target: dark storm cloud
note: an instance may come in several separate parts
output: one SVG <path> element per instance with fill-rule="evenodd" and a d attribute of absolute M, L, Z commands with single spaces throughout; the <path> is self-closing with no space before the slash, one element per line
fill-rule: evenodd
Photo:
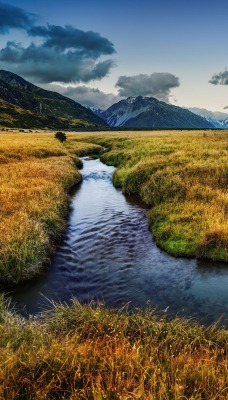
<path fill-rule="evenodd" d="M 228 109 L 228 106 L 227 106 L 225 107 L 224 108 L 224 109 Z"/>
<path fill-rule="evenodd" d="M 37 82 L 47 83 L 57 81 L 66 83 L 73 82 L 86 82 L 107 76 L 110 70 L 114 66 L 114 62 L 110 59 L 98 62 L 99 57 L 112 54 L 115 52 L 113 44 L 107 39 L 95 32 L 84 32 L 69 26 L 64 27 L 58 26 L 41 27 L 34 27 L 27 32 L 31 35 L 44 38 L 44 42 L 38 45 L 33 43 L 26 48 L 15 42 L 8 42 L 5 48 L 0 50 L 0 57 L 1 67 L 8 68 L 17 73 L 29 78 L 31 78 Z"/>
<path fill-rule="evenodd" d="M 217 74 L 216 75 L 215 73 L 209 81 L 211 83 L 215 85 L 228 85 L 228 70 L 226 70 Z"/>
<path fill-rule="evenodd" d="M 152 96 L 157 98 L 161 100 L 168 101 L 170 93 L 170 89 L 174 88 L 179 86 L 179 78 L 170 73 L 152 73 L 151 75 L 143 74 L 132 76 L 120 76 L 115 86 L 119 89 L 119 95 L 123 97 L 138 96 Z"/>
<path fill-rule="evenodd" d="M 25 29 L 29 37 L 35 41 L 25 48 L 21 44 L 14 41 L 9 41 L 4 48 L 0 49 L 0 68 L 8 69 L 16 73 L 21 74 L 26 78 L 31 78 L 34 82 L 47 83 L 56 81 L 65 83 L 74 82 L 88 82 L 92 80 L 101 79 L 107 75 L 115 64 L 112 59 L 100 60 L 101 57 L 111 55 L 115 53 L 114 45 L 106 38 L 101 36 L 99 33 L 91 31 L 86 32 L 71 26 L 58 26 L 54 25 L 40 26 L 34 26 L 34 19 L 32 15 L 17 7 L 9 6 L 5 4 L 0 4 L 0 32 L 6 32 L 13 28 L 21 28 Z"/>
<path fill-rule="evenodd" d="M 46 26 L 48 27 L 40 26 L 31 28 L 28 33 L 32 36 L 38 36 L 46 39 L 44 46 L 50 48 L 56 48 L 61 51 L 71 48 L 81 50 L 83 54 L 85 52 L 93 57 L 97 57 L 102 54 L 109 55 L 115 52 L 113 44 L 107 39 L 103 37 L 98 33 L 91 31 L 85 32 L 81 30 L 75 28 L 71 26 L 64 26 L 66 27 L 51 25 Z"/>
<path fill-rule="evenodd" d="M 112 93 L 105 93 L 99 90 L 100 89 L 90 88 L 89 87 L 82 85 L 84 86 L 73 87 L 69 87 L 66 89 L 61 88 L 63 89 L 56 88 L 56 92 L 61 90 L 61 93 L 68 97 L 69 97 L 85 106 L 90 107 L 97 107 L 103 110 L 105 110 L 113 104 L 121 99 L 119 96 Z"/>
<path fill-rule="evenodd" d="M 22 9 L 21 8 L 10 5 L 4 3 L 0 3 L 0 33 L 5 34 L 3 33 L 8 33 L 10 29 L 23 29 L 27 30 L 31 28 L 36 18 L 34 14 L 28 13 Z"/>
<path fill-rule="evenodd" d="M 38 82 L 47 83 L 57 81 L 66 83 L 71 82 L 86 82 L 97 79 L 100 79 L 107 75 L 114 64 L 113 60 L 106 60 L 101 62 L 97 62 L 98 56 L 91 56 L 91 52 L 87 53 L 85 49 L 83 51 L 77 50 L 60 51 L 53 47 L 49 48 L 45 44 L 39 45 L 31 44 L 29 47 L 25 48 L 13 41 L 7 43 L 6 47 L 0 50 L 0 57 L 1 67 L 8 68 L 11 70 L 28 78 L 32 78 Z"/>

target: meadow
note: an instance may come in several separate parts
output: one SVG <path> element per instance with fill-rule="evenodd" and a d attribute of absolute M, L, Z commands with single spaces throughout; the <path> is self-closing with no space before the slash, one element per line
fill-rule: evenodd
<path fill-rule="evenodd" d="M 71 151 L 66 146 L 54 139 L 54 133 L 16 132 L 0 132 L 0 201 L 1 205 L 0 214 L 1 221 L 0 228 L 0 285 L 12 285 L 31 278 L 42 272 L 44 265 L 48 263 L 55 244 L 60 237 L 64 230 L 69 204 L 69 189 L 81 181 L 81 176 L 77 168 L 82 166 L 78 155 L 95 151 L 100 146 L 84 143 L 76 143 L 71 145 Z"/>
<path fill-rule="evenodd" d="M 228 262 L 228 196 L 227 192 L 228 182 L 228 148 L 227 131 L 176 131 L 85 133 L 67 133 L 68 139 L 63 144 L 54 138 L 54 132 L 9 131 L 0 131 L 0 199 L 1 203 L 0 252 L 0 281 L 4 284 L 13 284 L 32 277 L 41 272 L 44 265 L 48 260 L 56 242 L 64 230 L 69 203 L 69 189 L 82 180 L 78 170 L 82 165 L 78 156 L 92 154 L 96 156 L 100 153 L 103 162 L 117 167 L 113 177 L 113 183 L 128 195 L 138 195 L 151 209 L 149 215 L 149 226 L 158 245 L 175 256 L 206 258 L 218 261 Z"/>
<path fill-rule="evenodd" d="M 113 183 L 128 195 L 138 195 L 151 209 L 149 216 L 149 226 L 158 245 L 174 256 L 195 257 L 227 262 L 228 258 L 228 138 L 227 131 L 156 131 L 146 132 L 120 132 L 115 134 L 90 136 L 86 140 L 105 146 L 108 151 L 101 156 L 101 160 L 110 165 L 115 165 L 117 169 L 114 174 Z"/>
<path fill-rule="evenodd" d="M 117 167 L 112 181 L 126 193 L 139 195 L 151 208 L 149 215 L 149 226 L 158 244 L 174 255 L 199 257 L 227 261 L 227 214 L 228 210 L 227 193 L 228 162 L 227 157 L 228 144 L 226 132 L 181 131 L 85 133 L 67 133 L 67 141 L 63 144 L 54 139 L 54 132 L 9 131 L 0 131 L 0 199 L 1 203 L 0 248 L 0 273 L 2 286 L 13 285 L 39 274 L 48 262 L 57 242 L 64 232 L 69 205 L 69 190 L 82 179 L 79 170 L 82 166 L 79 156 L 90 154 L 94 156 L 100 154 L 103 161 Z M 193 321 L 177 318 L 169 320 L 164 316 L 159 318 L 151 309 L 129 311 L 126 307 L 120 310 L 109 310 L 103 305 L 81 305 L 75 298 L 70 306 L 54 303 L 52 310 L 27 320 L 13 312 L 8 300 L 0 295 L 0 398 L 4 400 L 57 399 L 126 400 L 131 399 L 154 400 L 224 400 L 228 398 L 228 331 L 215 325 L 204 327 Z"/>

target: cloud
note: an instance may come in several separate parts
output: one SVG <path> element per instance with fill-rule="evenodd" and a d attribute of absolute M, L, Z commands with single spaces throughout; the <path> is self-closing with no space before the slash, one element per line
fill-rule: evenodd
<path fill-rule="evenodd" d="M 215 85 L 228 85 L 228 70 L 226 70 L 217 74 L 214 74 L 210 80 L 208 81 L 211 83 Z"/>
<path fill-rule="evenodd" d="M 228 109 L 228 106 L 227 106 L 225 107 L 224 108 L 224 109 Z"/>
<path fill-rule="evenodd" d="M 86 49 L 80 50 L 76 50 L 58 51 L 55 47 L 49 48 L 44 45 L 46 44 L 38 45 L 32 44 L 26 48 L 22 47 L 20 44 L 11 41 L 7 43 L 6 47 L 0 50 L 0 59 L 1 67 L 8 68 L 12 71 L 20 75 L 21 74 L 27 78 L 31 78 L 37 82 L 46 83 L 55 82 L 53 81 L 66 83 L 73 82 L 87 82 L 107 76 L 111 68 L 116 64 L 110 59 L 104 61 L 98 62 L 97 61 L 98 56 L 91 56 L 90 50 L 87 54 Z"/>
<path fill-rule="evenodd" d="M 63 27 L 54 25 L 48 25 L 47 27 L 43 26 L 32 27 L 28 32 L 30 36 L 41 37 L 46 39 L 44 46 L 48 48 L 54 48 L 59 50 L 57 51 L 62 51 L 70 49 L 70 48 L 75 49 L 83 55 L 86 51 L 87 56 L 89 53 L 91 57 L 99 57 L 101 54 L 106 55 L 112 55 L 115 51 L 113 44 L 107 39 L 101 36 L 99 33 L 91 31 L 86 32 L 68 25 Z"/>
<path fill-rule="evenodd" d="M 2 3 L 0 3 L 0 33 L 4 34 L 9 32 L 12 29 L 23 29 L 28 30 L 26 29 L 31 28 L 36 18 L 35 14 L 28 13 L 22 9 L 8 4 Z"/>
<path fill-rule="evenodd" d="M 170 73 L 152 73 L 151 75 L 143 74 L 132 76 L 120 76 L 115 86 L 119 89 L 119 95 L 123 97 L 138 96 L 150 96 L 158 98 L 160 100 L 168 101 L 170 94 L 171 89 L 179 86 L 179 78 Z"/>
<path fill-rule="evenodd" d="M 34 41 L 25 47 L 15 41 L 9 41 L 4 48 L 0 49 L 0 67 L 11 71 L 40 83 L 60 82 L 67 83 L 77 83 L 81 82 L 86 83 L 93 80 L 100 79 L 108 75 L 111 69 L 115 64 L 112 59 L 103 59 L 104 56 L 109 56 L 115 53 L 114 45 L 106 38 L 101 36 L 99 33 L 91 31 L 86 32 L 71 26 L 59 26 L 55 25 L 39 26 L 34 25 L 35 20 L 32 15 L 25 12 L 21 8 L 0 4 L 0 32 L 7 32 L 12 28 L 21 28 L 25 29 L 28 35 Z"/>
<path fill-rule="evenodd" d="M 105 93 L 96 88 L 91 88 L 84 85 L 79 86 L 75 87 L 69 86 L 67 88 L 55 85 L 49 85 L 48 89 L 56 91 L 82 104 L 87 107 L 95 107 L 100 109 L 105 110 L 113 104 L 121 100 L 119 96 L 112 93 Z"/>
<path fill-rule="evenodd" d="M 8 42 L 5 48 L 0 50 L 0 57 L 1 67 L 8 68 L 19 75 L 21 74 L 27 78 L 31 78 L 37 82 L 47 83 L 56 81 L 61 82 L 88 82 L 96 79 L 100 79 L 108 75 L 111 69 L 115 64 L 113 60 L 109 59 L 102 61 L 98 61 L 99 57 L 115 53 L 113 44 L 95 32 L 84 32 L 71 27 L 49 26 L 48 28 L 42 27 L 37 27 L 33 29 L 33 34 L 40 32 L 39 36 L 43 31 L 43 35 L 46 39 L 43 43 L 38 45 L 33 43 L 25 48 L 21 44 L 14 41 Z"/>

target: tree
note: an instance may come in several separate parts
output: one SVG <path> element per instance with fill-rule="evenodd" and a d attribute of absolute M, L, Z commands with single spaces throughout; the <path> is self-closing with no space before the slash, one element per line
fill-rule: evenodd
<path fill-rule="evenodd" d="M 65 141 L 66 141 L 67 137 L 65 133 L 66 132 L 57 131 L 59 132 L 56 132 L 54 136 L 56 136 L 54 137 L 62 143 Z"/>

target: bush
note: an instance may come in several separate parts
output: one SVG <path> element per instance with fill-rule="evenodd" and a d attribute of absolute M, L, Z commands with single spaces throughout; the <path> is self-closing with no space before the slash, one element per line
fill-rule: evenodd
<path fill-rule="evenodd" d="M 55 133 L 55 138 L 61 142 L 62 144 L 65 140 L 66 142 L 67 137 L 65 133 L 66 132 L 62 132 L 60 131 Z"/>

